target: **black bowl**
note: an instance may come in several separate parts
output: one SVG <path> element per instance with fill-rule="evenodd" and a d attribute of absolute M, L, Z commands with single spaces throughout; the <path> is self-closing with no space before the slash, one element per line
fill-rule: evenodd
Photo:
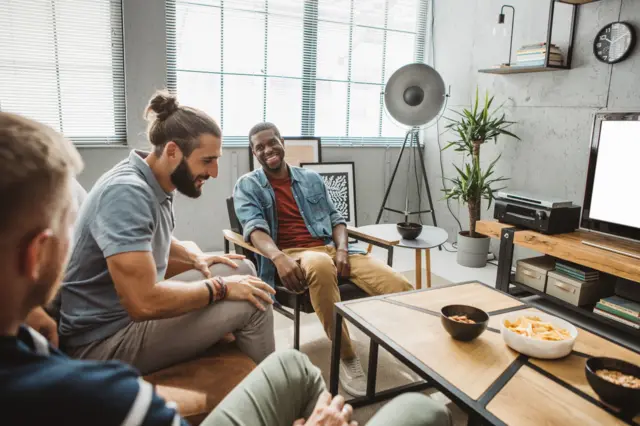
<path fill-rule="evenodd" d="M 477 308 L 466 305 L 449 305 L 441 308 L 441 321 L 445 329 L 455 340 L 468 341 L 475 339 L 485 331 L 488 326 L 489 317 L 487 313 Z M 475 324 L 470 324 L 462 323 L 448 318 L 454 315 L 465 315 L 470 319 L 475 321 Z"/>
<path fill-rule="evenodd" d="M 624 410 L 635 410 L 634 414 L 640 411 L 640 389 L 634 389 L 615 384 L 597 376 L 596 371 L 601 369 L 605 369 L 617 371 L 640 378 L 640 366 L 635 365 L 622 360 L 604 357 L 593 357 L 587 360 L 585 368 L 586 377 L 590 385 L 603 401 L 620 408 Z"/>
<path fill-rule="evenodd" d="M 402 222 L 397 224 L 397 231 L 399 232 L 403 239 L 410 240 L 416 239 L 421 233 L 423 228 L 421 224 L 409 222 Z"/>

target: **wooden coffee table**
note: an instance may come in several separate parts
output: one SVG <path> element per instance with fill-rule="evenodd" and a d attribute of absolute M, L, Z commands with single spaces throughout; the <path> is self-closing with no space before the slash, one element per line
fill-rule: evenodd
<path fill-rule="evenodd" d="M 335 330 L 341 330 L 343 317 L 371 337 L 367 396 L 351 401 L 356 407 L 394 396 L 403 391 L 428 386 L 436 388 L 469 414 L 470 423 L 486 423 L 498 425 L 609 425 L 640 424 L 640 413 L 633 419 L 626 418 L 615 408 L 600 401 L 587 382 L 584 371 L 586 360 L 591 356 L 607 356 L 640 364 L 640 354 L 596 334 L 578 327 L 578 337 L 572 353 L 561 360 L 538 360 L 519 354 L 506 346 L 499 332 L 500 319 L 507 313 L 515 311 L 534 314 L 542 311 L 482 283 L 470 282 L 443 287 L 337 303 L 335 310 Z M 482 309 L 490 315 L 489 328 L 473 342 L 454 341 L 441 325 L 440 308 L 450 304 L 468 304 Z M 401 388 L 375 393 L 378 346 L 382 346 L 426 381 Z M 335 395 L 338 390 L 338 369 L 341 333 L 333 333 L 330 391 Z"/>

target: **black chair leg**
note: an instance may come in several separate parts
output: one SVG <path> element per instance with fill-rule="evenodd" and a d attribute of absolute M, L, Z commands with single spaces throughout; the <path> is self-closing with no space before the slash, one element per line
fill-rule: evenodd
<path fill-rule="evenodd" d="M 295 296 L 294 319 L 294 349 L 299 351 L 300 343 L 300 295 Z"/>

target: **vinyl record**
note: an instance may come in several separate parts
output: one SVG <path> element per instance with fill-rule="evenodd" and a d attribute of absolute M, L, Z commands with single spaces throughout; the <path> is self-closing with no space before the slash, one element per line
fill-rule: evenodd
<path fill-rule="evenodd" d="M 428 123 L 438 116 L 445 102 L 446 92 L 444 81 L 438 72 L 428 65 L 421 63 L 415 63 L 403 66 L 393 73 L 386 84 L 384 96 L 385 104 L 389 114 L 399 123 L 410 126 L 421 126 Z"/>

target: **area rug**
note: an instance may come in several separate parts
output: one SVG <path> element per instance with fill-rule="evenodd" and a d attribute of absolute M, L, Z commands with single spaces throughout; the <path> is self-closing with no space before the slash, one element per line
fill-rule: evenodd
<path fill-rule="evenodd" d="M 331 344 L 327 338 L 315 314 L 301 314 L 301 351 L 309 356 L 310 360 L 321 369 L 324 378 L 327 384 L 329 383 Z M 379 353 L 376 389 L 378 391 L 412 383 L 420 379 L 417 375 L 404 366 L 386 351 L 381 348 Z M 293 322 L 276 313 L 275 318 L 276 348 L 281 349 L 291 348 L 293 337 Z M 367 372 L 369 340 L 364 334 L 353 326 L 349 326 L 350 333 L 356 351 L 366 372 Z M 436 391 L 428 391 L 424 393 L 447 405 L 452 413 L 455 426 L 466 425 L 467 416 L 443 395 Z M 383 402 L 356 409 L 354 413 L 354 420 L 358 421 L 360 425 L 364 425 L 385 403 Z M 440 287 L 451 283 L 441 277 L 432 274 L 432 287 Z M 413 283 L 414 271 L 407 271 L 402 273 Z M 342 388 L 339 393 L 346 395 Z M 406 332 L 416 332 L 415 328 Z M 426 281 L 423 274 L 423 283 Z"/>

